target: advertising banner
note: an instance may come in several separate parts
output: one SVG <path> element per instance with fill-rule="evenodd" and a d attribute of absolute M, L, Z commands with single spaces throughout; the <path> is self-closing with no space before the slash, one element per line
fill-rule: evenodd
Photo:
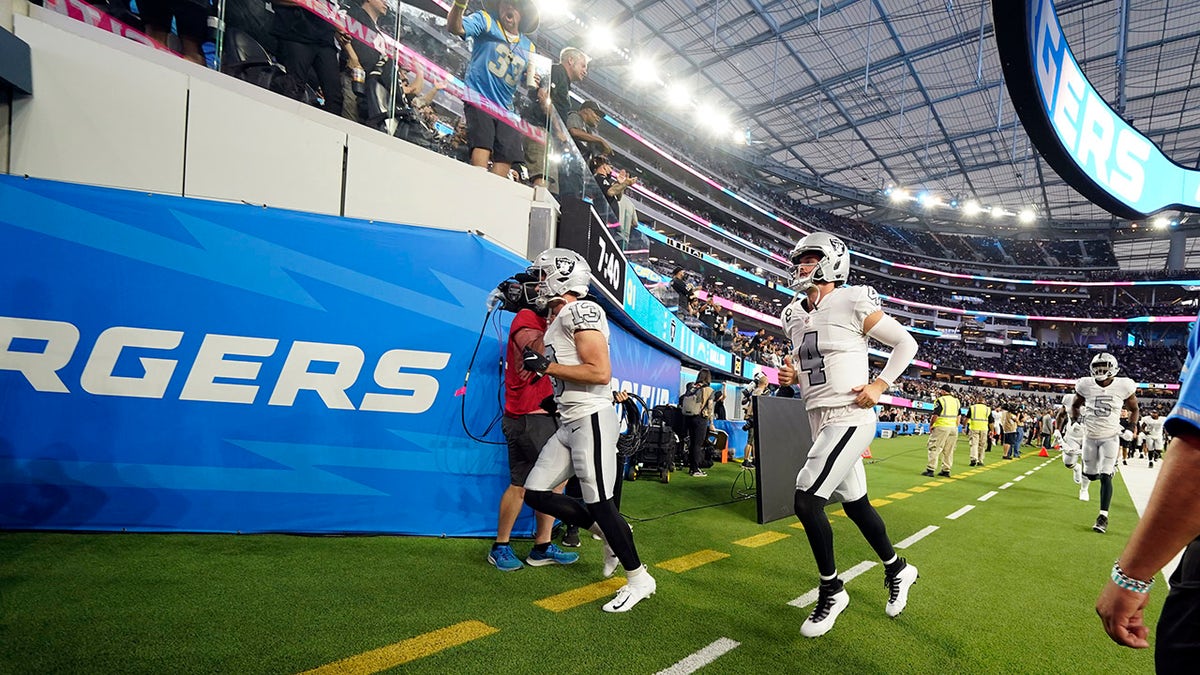
<path fill-rule="evenodd" d="M 508 482 L 505 447 L 472 440 L 465 428 L 491 443 L 502 442 L 498 424 L 483 434 L 498 412 L 498 371 L 504 325 L 483 334 L 468 391 L 458 396 L 485 314 L 485 297 L 497 282 L 527 263 L 471 234 L 0 176 L 0 477 L 0 527 L 36 529 L 349 532 L 478 535 L 494 532 L 496 503 Z"/>

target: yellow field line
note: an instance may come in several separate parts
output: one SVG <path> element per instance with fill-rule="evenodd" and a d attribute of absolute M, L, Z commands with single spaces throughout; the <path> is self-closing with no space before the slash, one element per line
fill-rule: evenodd
<path fill-rule="evenodd" d="M 915 486 L 908 489 L 913 492 L 922 493 L 927 491 L 931 488 L 927 487 Z"/>
<path fill-rule="evenodd" d="M 848 516 L 842 508 L 840 508 L 828 513 L 831 515 L 848 518 Z"/>
<path fill-rule="evenodd" d="M 788 534 L 771 531 L 767 531 L 753 536 L 738 540 L 733 542 L 734 544 L 750 548 L 755 548 L 763 546 L 785 539 L 790 538 Z"/>
<path fill-rule="evenodd" d="M 900 500 L 908 498 L 914 495 L 906 492 L 898 492 L 888 495 L 888 499 L 896 500 Z"/>
<path fill-rule="evenodd" d="M 656 564 L 655 567 L 678 573 L 682 573 L 709 563 L 729 557 L 731 554 L 706 549 L 690 554 L 672 559 Z"/>
<path fill-rule="evenodd" d="M 801 530 L 804 530 L 803 524 L 800 522 L 795 522 L 790 525 L 790 527 Z"/>
<path fill-rule="evenodd" d="M 869 501 L 871 505 L 878 508 L 891 503 L 890 499 L 877 498 Z"/>
<path fill-rule="evenodd" d="M 416 636 L 388 646 L 369 651 L 307 671 L 303 675 L 364 675 L 389 669 L 498 632 L 500 630 L 475 620 L 469 620 L 451 626 Z"/>
<path fill-rule="evenodd" d="M 944 483 L 938 479 L 934 481 L 928 482 L 923 484 L 926 488 L 939 486 Z"/>
<path fill-rule="evenodd" d="M 609 579 L 565 592 L 536 601 L 533 604 L 553 612 L 562 612 L 602 598 L 614 593 L 626 583 L 625 577 L 614 577 Z"/>

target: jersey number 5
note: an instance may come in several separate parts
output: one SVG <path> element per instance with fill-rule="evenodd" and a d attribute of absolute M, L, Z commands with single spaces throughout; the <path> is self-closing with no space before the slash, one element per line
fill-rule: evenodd
<path fill-rule="evenodd" d="M 1107 417 L 1112 414 L 1113 408 L 1114 397 L 1110 396 L 1098 396 L 1093 398 L 1091 405 L 1094 414 L 1098 417 Z"/>
<path fill-rule="evenodd" d="M 823 358 L 819 351 L 818 334 L 815 330 L 804 333 L 798 352 L 800 363 L 800 369 L 808 375 L 808 381 L 810 385 L 824 385 L 826 381 Z"/>

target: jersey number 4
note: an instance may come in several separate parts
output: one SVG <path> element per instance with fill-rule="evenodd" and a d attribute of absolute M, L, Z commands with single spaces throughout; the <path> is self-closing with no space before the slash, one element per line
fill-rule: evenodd
<path fill-rule="evenodd" d="M 824 385 L 826 381 L 823 358 L 819 350 L 818 334 L 815 330 L 804 333 L 798 352 L 800 364 L 800 369 L 808 375 L 808 381 L 810 385 Z"/>

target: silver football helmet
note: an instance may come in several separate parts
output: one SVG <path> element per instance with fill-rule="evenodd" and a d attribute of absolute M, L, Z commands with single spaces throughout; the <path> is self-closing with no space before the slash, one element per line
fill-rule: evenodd
<path fill-rule="evenodd" d="M 805 292 L 816 283 L 825 283 L 844 282 L 848 280 L 850 269 L 850 254 L 844 242 L 836 236 L 820 232 L 815 232 L 800 239 L 793 249 L 789 257 L 793 267 L 790 287 L 797 292 Z M 800 258 L 810 254 L 820 255 L 821 259 L 809 273 L 805 274 L 801 269 Z"/>
<path fill-rule="evenodd" d="M 526 272 L 538 281 L 536 303 L 538 307 L 546 307 L 555 299 L 569 292 L 580 299 L 587 295 L 591 277 L 590 268 L 587 262 L 580 254 L 565 248 L 550 248 L 538 255 Z"/>
<path fill-rule="evenodd" d="M 1103 381 L 1114 377 L 1118 374 L 1119 370 L 1117 359 L 1110 353 L 1104 352 L 1096 355 L 1092 360 L 1090 366 L 1090 373 L 1096 381 Z"/>

